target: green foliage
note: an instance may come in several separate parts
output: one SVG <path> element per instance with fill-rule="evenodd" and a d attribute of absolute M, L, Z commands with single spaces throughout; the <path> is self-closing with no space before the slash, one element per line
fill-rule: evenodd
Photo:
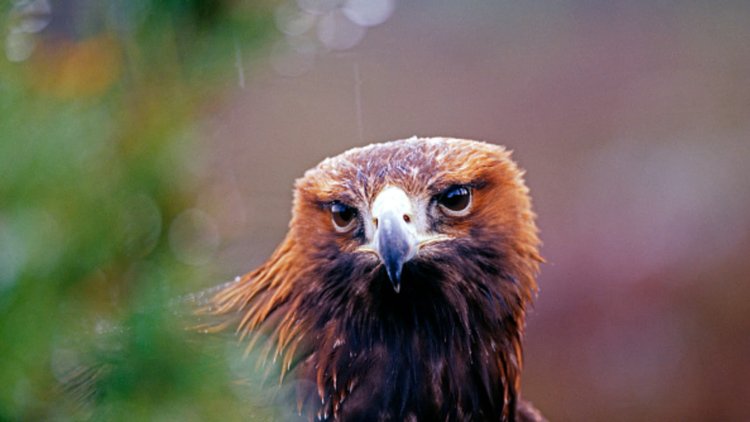
<path fill-rule="evenodd" d="M 272 30 L 266 5 L 238 7 L 226 1 L 198 1 L 108 2 L 93 11 L 68 10 L 76 24 L 73 33 L 52 26 L 37 36 L 37 48 L 28 60 L 17 64 L 0 59 L 0 420 L 77 419 L 91 417 L 96 420 L 221 419 L 240 420 L 273 415 L 271 410 L 258 412 L 251 399 L 261 391 L 239 393 L 233 386 L 237 377 L 224 346 L 212 343 L 186 329 L 189 324 L 169 303 L 198 284 L 206 272 L 176 260 L 169 243 L 168 224 L 193 201 L 196 168 L 201 167 L 196 123 L 202 104 L 223 90 L 234 75 L 236 47 L 248 57 L 261 48 Z M 1 7 L 3 17 L 12 12 Z"/>

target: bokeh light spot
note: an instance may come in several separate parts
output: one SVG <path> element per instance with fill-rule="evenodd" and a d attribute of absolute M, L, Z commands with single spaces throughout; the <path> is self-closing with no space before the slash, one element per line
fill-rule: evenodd
<path fill-rule="evenodd" d="M 350 20 L 359 25 L 367 27 L 378 25 L 384 22 L 390 17 L 394 10 L 395 5 L 394 0 L 347 0 L 342 9 L 343 12 Z"/>
<path fill-rule="evenodd" d="M 7 59 L 12 62 L 20 62 L 24 61 L 30 57 L 35 47 L 35 41 L 33 37 L 26 33 L 20 32 L 12 32 L 6 37 L 5 44 L 5 50 Z"/>
<path fill-rule="evenodd" d="M 364 36 L 366 31 L 363 27 L 354 23 L 340 10 L 336 10 L 327 14 L 321 18 L 317 28 L 318 39 L 328 48 L 335 50 L 344 50 L 352 48 L 360 42 Z"/>
<path fill-rule="evenodd" d="M 302 10 L 297 7 L 287 3 L 283 3 L 275 10 L 275 18 L 277 26 L 284 34 L 292 36 L 300 35 L 311 29 L 315 23 L 316 19 L 314 15 Z"/>
<path fill-rule="evenodd" d="M 220 239 L 217 226 L 213 218 L 203 211 L 198 209 L 188 209 L 177 216 L 173 221 L 170 228 L 169 237 L 170 246 L 173 253 L 179 261 L 189 265 L 204 265 L 210 261 L 218 248 Z"/>
<path fill-rule="evenodd" d="M 300 8 L 310 13 L 317 14 L 325 14 L 333 10 L 339 6 L 341 0 L 298 0 L 297 3 Z"/>

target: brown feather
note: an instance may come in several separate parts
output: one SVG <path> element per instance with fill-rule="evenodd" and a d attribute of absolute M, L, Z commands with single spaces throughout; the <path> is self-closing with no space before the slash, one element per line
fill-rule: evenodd
<path fill-rule="evenodd" d="M 220 317 L 217 330 L 233 326 L 242 340 L 252 333 L 246 350 L 256 347 L 259 339 L 268 338 L 263 348 L 281 365 L 281 381 L 290 373 L 294 379 L 314 382 L 316 398 L 303 391 L 298 399 L 299 409 L 311 418 L 343 420 L 526 420 L 537 413 L 519 398 L 525 312 L 537 293 L 536 274 L 542 259 L 537 249 L 540 243 L 523 174 L 503 147 L 480 142 L 447 138 L 414 138 L 354 149 L 322 162 L 296 181 L 292 220 L 286 238 L 266 263 L 218 292 L 199 313 Z M 360 229 L 346 235 L 333 230 L 329 205 L 336 201 L 366 210 L 385 186 L 398 186 L 413 198 L 423 198 L 427 205 L 440 192 L 454 185 L 468 185 L 474 189 L 471 213 L 467 218 L 429 220 L 432 229 L 453 239 L 428 246 L 404 269 L 404 290 L 397 294 L 390 289 L 382 266 L 374 255 L 357 253 L 366 236 Z"/>

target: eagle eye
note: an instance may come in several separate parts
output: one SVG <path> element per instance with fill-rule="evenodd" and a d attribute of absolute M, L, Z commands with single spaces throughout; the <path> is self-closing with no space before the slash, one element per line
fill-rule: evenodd
<path fill-rule="evenodd" d="M 449 188 L 438 196 L 438 203 L 443 211 L 450 216 L 461 216 L 466 215 L 471 204 L 471 188 L 464 186 L 454 186 Z"/>
<path fill-rule="evenodd" d="M 336 229 L 341 232 L 347 231 L 353 227 L 356 221 L 357 210 L 354 208 L 338 202 L 334 202 L 331 207 L 332 220 Z"/>

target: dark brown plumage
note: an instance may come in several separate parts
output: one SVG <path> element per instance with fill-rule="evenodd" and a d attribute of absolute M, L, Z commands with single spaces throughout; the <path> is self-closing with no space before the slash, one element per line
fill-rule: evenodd
<path fill-rule="evenodd" d="M 296 182 L 293 215 L 287 236 L 268 261 L 236 282 L 221 288 L 200 312 L 219 318 L 221 322 L 211 327 L 214 331 L 231 329 L 247 340 L 247 349 L 258 348 L 282 365 L 282 379 L 308 380 L 315 388 L 298 391 L 298 411 L 311 419 L 359 421 L 399 420 L 442 421 L 482 420 L 497 421 L 542 420 L 540 414 L 519 398 L 525 313 L 537 290 L 535 278 L 541 258 L 538 252 L 539 240 L 528 193 L 519 170 L 503 147 L 473 141 L 444 138 L 414 138 L 353 149 L 319 164 Z"/>

